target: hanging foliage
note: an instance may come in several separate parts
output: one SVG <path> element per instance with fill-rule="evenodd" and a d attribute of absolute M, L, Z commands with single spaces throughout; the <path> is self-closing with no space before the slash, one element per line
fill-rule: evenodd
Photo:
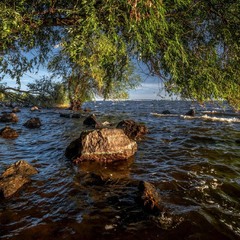
<path fill-rule="evenodd" d="M 123 82 L 134 79 L 131 77 L 126 77 L 129 73 L 132 60 L 146 64 L 151 73 L 158 76 L 164 84 L 166 89 L 170 93 L 177 93 L 183 97 L 199 101 L 218 100 L 226 100 L 236 108 L 240 108 L 240 55 L 240 20 L 239 16 L 240 2 L 232 0 L 227 1 L 219 0 L 125 0 L 118 1 L 110 0 L 75 1 L 35 0 L 5 0 L 0 3 L 0 70 L 2 78 L 6 73 L 19 81 L 23 73 L 36 68 L 39 64 L 54 61 L 56 50 L 54 46 L 58 45 L 60 55 L 69 58 L 72 65 L 70 76 L 80 82 L 87 80 L 94 84 L 95 89 L 105 97 L 110 96 L 113 89 L 122 83 L 121 88 L 135 86 L 135 84 Z M 82 77 L 74 74 L 76 68 Z M 35 53 L 31 58 L 29 53 Z M 56 72 L 56 68 L 51 69 Z"/>

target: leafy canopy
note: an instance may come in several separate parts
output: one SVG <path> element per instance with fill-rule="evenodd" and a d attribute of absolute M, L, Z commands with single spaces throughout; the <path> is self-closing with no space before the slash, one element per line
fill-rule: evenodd
<path fill-rule="evenodd" d="M 59 70 L 53 46 L 59 45 L 60 58 L 68 58 L 68 64 L 60 66 L 74 79 L 78 82 L 85 79 L 87 83 L 94 86 L 107 97 L 115 86 L 128 87 L 136 84 L 131 82 L 132 78 L 129 72 L 131 61 L 140 61 L 147 65 L 151 74 L 155 74 L 164 82 L 166 90 L 170 93 L 177 93 L 186 98 L 202 101 L 220 99 L 226 100 L 236 108 L 240 108 L 240 13 L 240 2 L 236 0 L 122 0 L 94 0 L 90 1 L 84 0 L 42 0 L 6 0 L 0 2 L 0 73 L 9 74 L 19 80 L 23 73 L 45 62 L 50 62 L 49 68 L 56 74 Z M 26 57 L 28 52 L 35 53 L 30 57 Z"/>

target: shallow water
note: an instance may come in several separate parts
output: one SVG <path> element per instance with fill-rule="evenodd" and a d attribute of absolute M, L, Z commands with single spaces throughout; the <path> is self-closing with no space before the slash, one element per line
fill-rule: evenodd
<path fill-rule="evenodd" d="M 69 143 L 80 135 L 81 131 L 87 129 L 82 123 L 87 114 L 79 119 L 60 118 L 59 114 L 60 110 L 52 109 L 44 109 L 40 112 L 30 112 L 28 108 L 18 113 L 19 123 L 8 124 L 21 134 L 17 139 L 13 140 L 0 139 L 0 174 L 8 166 L 18 160 L 25 159 L 39 170 L 39 174 L 32 177 L 32 181 L 10 199 L 0 199 L 0 239 L 103 239 L 205 239 L 217 240 L 226 239 L 240 239 L 240 143 L 235 140 L 240 140 L 240 115 L 227 108 L 221 109 L 216 105 L 201 107 L 190 102 L 178 101 L 135 101 L 113 102 L 102 102 L 88 103 L 84 106 L 91 108 L 101 122 L 107 121 L 113 123 L 130 118 L 143 123 L 149 128 L 149 133 L 146 138 L 138 143 L 138 150 L 134 158 L 126 162 L 107 164 L 83 163 L 77 166 L 64 157 L 64 152 Z M 160 217 L 146 214 L 136 201 L 139 179 L 153 183 L 161 194 L 164 211 Z M 39 129 L 28 129 L 22 126 L 30 117 L 39 117 L 44 125 Z M 195 117 L 185 117 L 184 114 L 191 108 L 195 108 L 197 113 Z M 161 115 L 162 110 L 169 110 L 172 115 Z M 94 174 L 101 176 L 101 180 L 95 179 Z M 0 129 L 7 125 L 0 122 Z"/>

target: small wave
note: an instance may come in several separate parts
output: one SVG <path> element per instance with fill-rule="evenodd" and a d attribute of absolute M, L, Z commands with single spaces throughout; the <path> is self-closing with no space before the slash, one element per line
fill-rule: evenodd
<path fill-rule="evenodd" d="M 211 117 L 207 115 L 199 116 L 192 116 L 180 115 L 181 118 L 188 119 L 202 119 L 208 121 L 216 121 L 221 122 L 236 123 L 240 123 L 240 119 L 238 118 L 225 118 L 215 117 Z"/>
<path fill-rule="evenodd" d="M 177 114 L 166 114 L 154 113 L 150 113 L 150 115 L 160 117 L 175 117 L 180 115 Z"/>
<path fill-rule="evenodd" d="M 235 122 L 240 123 L 240 119 L 238 118 L 233 117 L 235 118 L 225 118 L 211 117 L 207 115 L 203 115 L 202 118 L 206 120 L 214 121 L 227 122 Z"/>
<path fill-rule="evenodd" d="M 167 114 L 153 113 L 149 113 L 153 116 L 160 117 L 175 117 L 177 116 L 184 119 L 200 119 L 208 121 L 216 121 L 221 122 L 236 123 L 240 123 L 240 118 L 233 117 L 233 118 L 214 117 L 206 115 L 207 114 L 200 116 L 189 116 L 185 115 L 171 114 Z"/>
<path fill-rule="evenodd" d="M 210 111 L 202 111 L 202 113 L 209 114 L 215 114 L 220 113 L 218 111 L 214 110 Z"/>
<path fill-rule="evenodd" d="M 201 113 L 206 114 L 217 115 L 230 116 L 234 116 L 239 117 L 240 115 L 240 113 L 238 112 L 230 112 L 226 111 L 226 112 L 211 110 L 213 111 L 201 111 Z"/>

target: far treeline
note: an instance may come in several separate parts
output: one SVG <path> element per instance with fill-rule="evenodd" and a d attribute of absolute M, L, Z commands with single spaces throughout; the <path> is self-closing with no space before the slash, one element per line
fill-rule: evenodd
<path fill-rule="evenodd" d="M 93 98 L 96 94 L 105 98 L 122 98 L 127 97 L 127 91 L 139 85 L 140 79 L 133 67 L 138 63 L 145 65 L 152 76 L 158 76 L 168 94 L 176 94 L 185 99 L 191 99 L 202 103 L 206 101 L 225 100 L 236 109 L 240 109 L 240 0 L 111 0 L 2 0 L 0 4 L 0 73 L 2 85 L 0 81 L 0 97 L 7 98 L 16 96 L 8 86 L 3 84 L 4 78 L 9 77 L 19 83 L 26 73 L 34 72 L 42 66 L 47 66 L 49 75 L 29 84 L 29 91 L 17 93 L 23 97 L 36 96 L 48 97 L 49 92 L 53 102 L 70 101 L 73 109 L 79 109 L 83 102 Z M 52 80 L 57 78 L 58 82 Z"/>

